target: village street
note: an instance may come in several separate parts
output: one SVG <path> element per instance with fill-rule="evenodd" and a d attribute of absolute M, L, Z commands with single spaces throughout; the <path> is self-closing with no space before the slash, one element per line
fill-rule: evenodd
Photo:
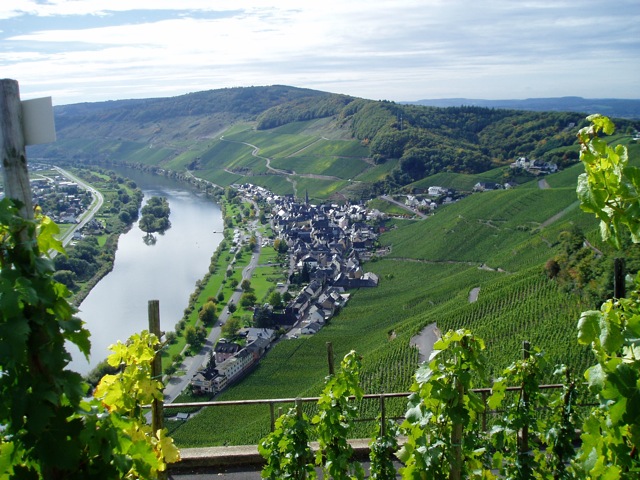
<path fill-rule="evenodd" d="M 63 176 L 76 183 L 82 188 L 90 192 L 93 198 L 92 203 L 80 219 L 78 223 L 74 225 L 62 235 L 61 239 L 63 246 L 69 244 L 72 239 L 75 232 L 80 230 L 92 219 L 102 206 L 104 202 L 104 198 L 101 192 L 94 188 L 89 184 L 74 175 L 63 169 L 58 167 L 52 167 L 56 170 Z M 52 252 L 53 258 L 58 252 Z"/>
<path fill-rule="evenodd" d="M 192 378 L 197 372 L 209 359 L 209 354 L 220 337 L 221 329 L 221 325 L 227 321 L 231 315 L 226 305 L 220 315 L 216 324 L 212 329 L 203 347 L 197 355 L 186 357 L 182 364 L 185 374 L 181 376 L 172 376 L 164 389 L 165 403 L 172 403 L 189 384 Z M 250 280 L 254 270 L 258 264 L 261 248 L 261 239 L 257 230 L 257 220 L 254 220 L 249 226 L 249 231 L 255 234 L 257 239 L 256 246 L 249 263 L 242 271 L 242 280 Z M 226 304 L 232 303 L 238 306 L 242 292 L 241 288 L 237 287 Z"/>

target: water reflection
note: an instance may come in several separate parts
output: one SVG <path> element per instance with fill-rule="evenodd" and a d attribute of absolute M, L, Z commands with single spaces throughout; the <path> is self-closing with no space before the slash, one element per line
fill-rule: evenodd
<path fill-rule="evenodd" d="M 158 299 L 160 303 L 161 329 L 173 330 L 175 323 L 181 318 L 197 280 L 201 279 L 208 270 L 211 256 L 222 239 L 223 222 L 220 209 L 217 205 L 178 183 L 162 178 L 134 171 L 122 174 L 133 179 L 144 192 L 143 206 L 149 196 L 163 196 L 168 199 L 171 210 L 170 219 L 172 228 L 161 235 L 148 236 L 134 224 L 130 231 L 120 237 L 113 271 L 100 281 L 79 307 L 79 315 L 91 333 L 91 359 L 88 364 L 77 351 L 70 348 L 74 359 L 71 368 L 82 373 L 86 373 L 109 354 L 108 346 L 119 340 L 123 341 L 135 332 L 148 328 L 148 301 Z"/>

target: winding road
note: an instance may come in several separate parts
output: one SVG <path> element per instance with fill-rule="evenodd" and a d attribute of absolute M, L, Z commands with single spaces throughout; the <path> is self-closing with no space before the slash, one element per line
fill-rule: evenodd
<path fill-rule="evenodd" d="M 62 235 L 60 239 L 62 241 L 63 247 L 69 244 L 75 232 L 81 229 L 92 219 L 102 206 L 104 202 L 104 197 L 101 192 L 100 192 L 89 184 L 67 171 L 59 167 L 52 167 L 57 171 L 64 176 L 92 194 L 93 200 L 86 212 L 82 215 L 79 222 Z M 52 256 L 54 257 L 57 252 L 53 252 Z"/>

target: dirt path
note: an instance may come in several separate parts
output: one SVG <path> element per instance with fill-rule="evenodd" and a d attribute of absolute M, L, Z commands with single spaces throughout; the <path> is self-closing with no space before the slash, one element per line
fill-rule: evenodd
<path fill-rule="evenodd" d="M 422 219 L 428 218 L 426 217 L 428 216 L 424 214 L 416 210 L 415 210 L 400 202 L 395 200 L 391 197 L 387 195 L 382 195 L 381 198 L 402 208 L 415 215 L 416 215 Z"/>
<path fill-rule="evenodd" d="M 477 301 L 480 291 L 480 287 L 476 287 L 472 289 L 469 294 L 469 300 L 468 298 L 469 303 L 473 303 Z"/>
<path fill-rule="evenodd" d="M 578 200 L 573 203 L 555 215 L 551 217 L 545 221 L 541 224 L 541 228 L 542 228 L 546 227 L 559 219 L 565 215 L 566 213 L 580 205 L 580 201 Z"/>
<path fill-rule="evenodd" d="M 549 189 L 551 188 L 546 179 L 543 178 L 538 181 L 538 187 L 541 189 Z"/>
<path fill-rule="evenodd" d="M 428 360 L 433 350 L 434 345 L 441 337 L 441 333 L 437 327 L 436 323 L 433 323 L 424 328 L 420 333 L 411 339 L 410 344 L 417 347 L 420 353 L 419 359 L 421 363 Z"/>

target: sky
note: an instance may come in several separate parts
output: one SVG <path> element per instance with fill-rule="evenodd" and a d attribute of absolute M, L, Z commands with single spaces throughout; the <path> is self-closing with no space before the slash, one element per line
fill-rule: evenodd
<path fill-rule="evenodd" d="M 409 101 L 440 98 L 513 99 L 568 96 L 591 98 L 640 98 L 640 0 L 270 0 L 1 0 L 0 5 L 0 77 L 18 80 L 22 99 L 52 96 L 54 105 L 131 98 L 168 97 L 196 91 L 242 86 L 291 85 L 376 100 Z"/>

